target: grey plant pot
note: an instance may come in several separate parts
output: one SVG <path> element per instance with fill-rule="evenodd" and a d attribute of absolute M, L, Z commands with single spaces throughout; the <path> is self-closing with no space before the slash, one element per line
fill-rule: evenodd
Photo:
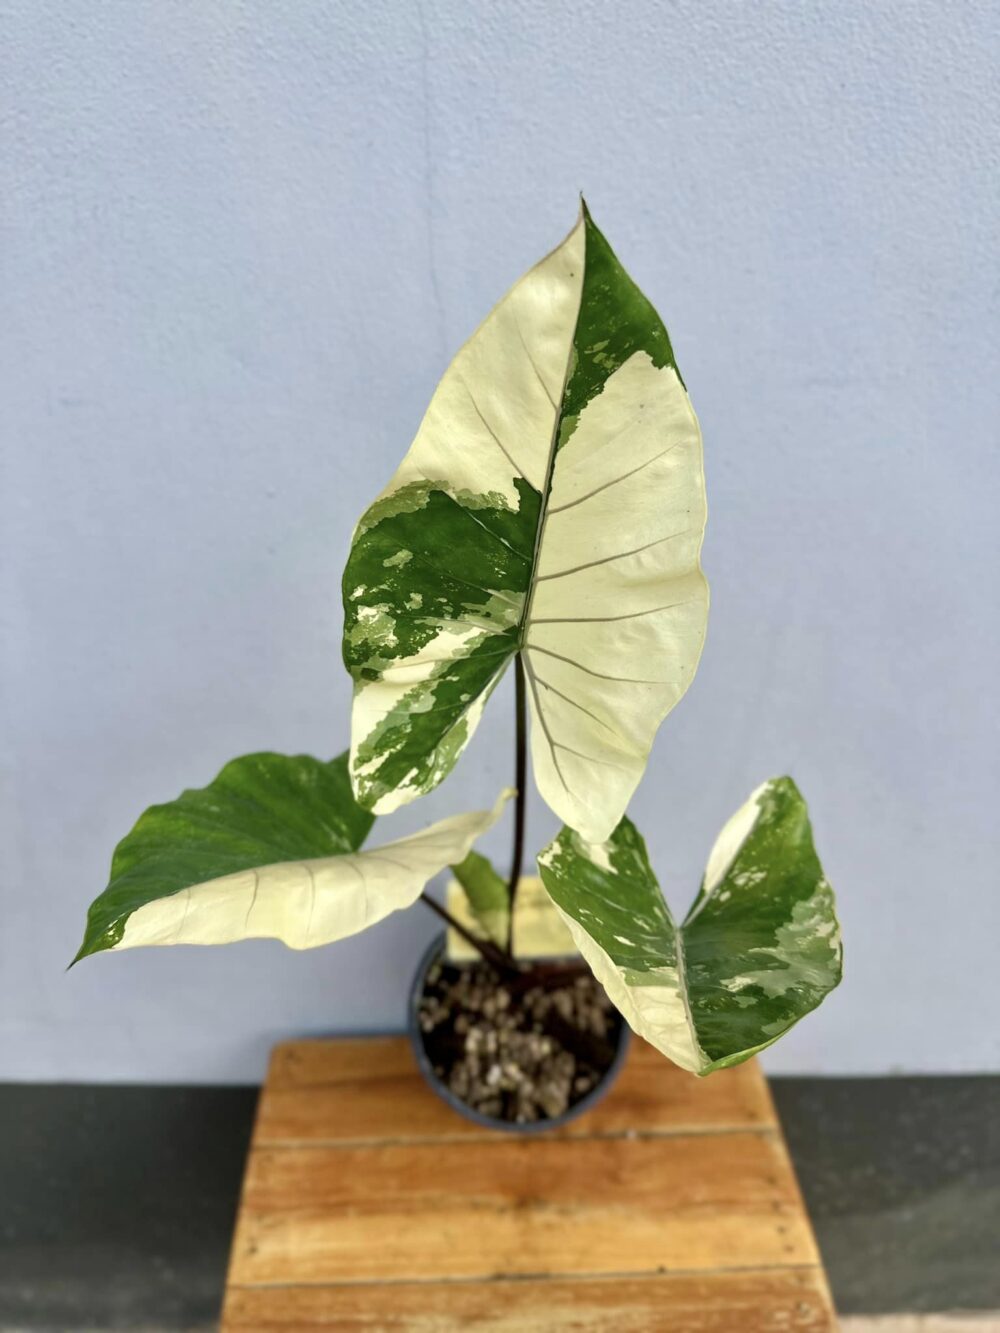
<path fill-rule="evenodd" d="M 608 1093 L 619 1074 L 628 1050 L 631 1033 L 627 1023 L 623 1020 L 620 1026 L 614 1060 L 599 1083 L 561 1116 L 523 1124 L 484 1115 L 469 1106 L 452 1092 L 437 1076 L 425 1049 L 418 1019 L 420 1002 L 423 995 L 426 975 L 431 966 L 444 955 L 446 938 L 443 933 L 432 941 L 418 965 L 410 993 L 408 1007 L 408 1028 L 411 1044 L 417 1064 L 430 1088 L 454 1110 L 466 1119 L 487 1128 L 518 1134 L 538 1134 L 559 1128 L 588 1111 Z"/>

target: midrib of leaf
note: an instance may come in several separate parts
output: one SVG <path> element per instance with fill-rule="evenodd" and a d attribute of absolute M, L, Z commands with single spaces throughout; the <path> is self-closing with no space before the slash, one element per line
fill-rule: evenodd
<path fill-rule="evenodd" d="M 517 652 L 523 651 L 526 628 L 530 623 L 531 611 L 538 583 L 536 574 L 546 529 L 552 485 L 558 450 L 558 442 L 562 426 L 565 401 L 573 360 L 573 354 L 586 283 L 587 241 L 586 214 L 582 211 L 580 224 L 584 226 L 584 253 L 578 303 L 572 331 L 568 340 L 563 378 L 551 436 L 542 491 L 533 553 L 529 575 L 529 589 L 517 628 Z"/>
<path fill-rule="evenodd" d="M 683 927 L 677 925 L 672 912 L 668 907 L 668 916 L 674 932 L 677 964 L 678 986 L 691 1039 L 694 1049 L 695 1056 L 708 1060 L 707 1054 L 702 1049 L 690 1004 L 690 998 L 687 977 L 687 968 Z"/>

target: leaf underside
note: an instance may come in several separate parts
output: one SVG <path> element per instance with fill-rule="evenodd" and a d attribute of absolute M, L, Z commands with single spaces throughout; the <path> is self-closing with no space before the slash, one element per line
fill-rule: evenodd
<path fill-rule="evenodd" d="M 763 784 L 725 826 L 711 854 L 699 895 L 681 928 L 676 927 L 651 868 L 643 839 L 626 818 L 603 845 L 589 844 L 566 827 L 538 858 L 543 882 L 564 917 L 577 946 L 633 1028 L 681 1067 L 702 1075 L 741 1062 L 778 1039 L 838 984 L 841 976 L 841 946 L 832 893 L 814 849 L 806 805 L 791 778 L 779 778 Z"/>
<path fill-rule="evenodd" d="M 453 861 L 462 860 L 476 838 L 498 818 L 509 793 L 504 793 L 494 810 L 453 816 L 409 837 L 372 850 L 359 851 L 375 818 L 356 803 L 351 788 L 346 754 L 326 763 L 309 757 L 259 753 L 232 760 L 206 788 L 185 791 L 176 801 L 149 808 L 115 850 L 109 885 L 90 907 L 84 940 L 76 959 L 96 952 L 150 945 L 227 943 L 250 938 L 275 938 L 296 949 L 319 946 L 355 933 L 416 900 L 428 880 Z"/>
<path fill-rule="evenodd" d="M 392 481 L 358 525 L 344 577 L 344 660 L 355 681 L 350 772 L 359 801 L 382 814 L 428 791 L 448 774 L 476 728 L 486 701 L 515 653 L 523 651 L 532 721 L 531 751 L 539 791 L 562 820 L 596 842 L 610 836 L 640 779 L 655 731 L 694 675 L 704 635 L 708 593 L 698 560 L 706 516 L 700 434 L 663 325 L 586 212 L 566 240 L 509 292 L 457 356 L 437 388 L 414 443 Z"/>

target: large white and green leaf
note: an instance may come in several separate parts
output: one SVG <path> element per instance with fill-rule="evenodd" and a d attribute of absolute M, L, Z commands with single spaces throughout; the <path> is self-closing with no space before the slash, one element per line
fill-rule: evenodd
<path fill-rule="evenodd" d="M 663 324 L 585 210 L 566 240 L 513 287 L 455 358 L 436 390 L 412 447 L 386 489 L 364 515 L 354 536 L 343 584 L 345 611 L 344 660 L 355 681 L 351 758 L 355 792 L 363 805 L 383 814 L 431 789 L 448 773 L 474 731 L 489 696 L 515 653 L 523 652 L 532 721 L 531 751 L 539 792 L 564 822 L 595 842 L 611 835 L 642 775 L 656 730 L 693 678 L 704 638 L 708 591 L 698 562 L 706 515 L 700 433 Z"/>
<path fill-rule="evenodd" d="M 415 901 L 428 881 L 446 866 L 465 857 L 475 839 L 497 819 L 510 792 L 503 793 L 494 810 L 448 817 L 420 832 L 372 850 L 359 850 L 375 818 L 354 801 L 345 754 L 327 763 L 309 757 L 259 753 L 233 760 L 206 788 L 185 791 L 176 801 L 149 808 L 115 850 L 109 885 L 90 907 L 84 940 L 76 959 L 96 952 L 150 945 L 219 944 L 252 938 L 275 938 L 296 949 L 315 947 L 354 934 Z"/>
<path fill-rule="evenodd" d="M 765 782 L 727 823 L 712 850 L 699 894 L 682 927 L 675 926 L 649 862 L 644 841 L 629 820 L 623 819 L 609 841 L 592 845 L 566 827 L 538 858 L 542 878 L 585 959 L 634 1030 L 684 1069 L 700 1074 L 738 1063 L 775 1041 L 822 1000 L 841 978 L 841 947 L 833 895 L 816 854 L 806 804 L 790 777 Z"/>

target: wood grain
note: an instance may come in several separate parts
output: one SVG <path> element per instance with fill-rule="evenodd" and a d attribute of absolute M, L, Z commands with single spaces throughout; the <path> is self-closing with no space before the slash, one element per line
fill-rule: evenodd
<path fill-rule="evenodd" d="M 580 1142 L 549 1140 L 450 1144 L 446 1155 L 434 1144 L 260 1148 L 251 1158 L 233 1256 L 234 1282 L 450 1279 L 488 1276 L 492 1274 L 643 1272 L 660 1268 L 711 1268 L 725 1255 L 727 1266 L 816 1263 L 816 1253 L 775 1135 L 736 1133 L 716 1136 L 591 1140 L 582 1159 Z"/>
<path fill-rule="evenodd" d="M 416 1066 L 406 1038 L 385 1038 L 290 1043 L 276 1048 L 259 1114 L 255 1141 L 259 1143 L 387 1139 L 402 1135 L 407 1140 L 453 1138 L 510 1140 L 508 1134 L 490 1131 L 463 1119 L 428 1090 Z M 553 1133 L 552 1137 L 581 1138 L 624 1133 L 697 1133 L 778 1125 L 766 1085 L 752 1062 L 701 1080 L 675 1067 L 643 1040 L 634 1037 L 628 1059 L 611 1095 L 587 1114 Z"/>
<path fill-rule="evenodd" d="M 428 1090 L 417 1071 L 404 1038 L 295 1042 L 276 1049 L 260 1104 L 232 1252 L 223 1330 L 274 1332 L 322 1327 L 433 1333 L 470 1328 L 491 1333 L 667 1329 L 700 1333 L 835 1328 L 822 1268 L 765 1081 L 753 1062 L 700 1081 L 684 1073 L 637 1040 L 615 1090 L 598 1107 L 560 1131 L 531 1138 L 495 1133 L 467 1123 Z"/>
<path fill-rule="evenodd" d="M 244 1333 L 272 1333 L 330 1329 L 351 1333 L 435 1333 L 471 1329 L 479 1333 L 632 1333 L 829 1333 L 832 1327 L 825 1287 L 813 1269 L 708 1274 L 652 1275 L 624 1280 L 599 1278 L 414 1284 L 230 1289 L 226 1328 Z"/>

